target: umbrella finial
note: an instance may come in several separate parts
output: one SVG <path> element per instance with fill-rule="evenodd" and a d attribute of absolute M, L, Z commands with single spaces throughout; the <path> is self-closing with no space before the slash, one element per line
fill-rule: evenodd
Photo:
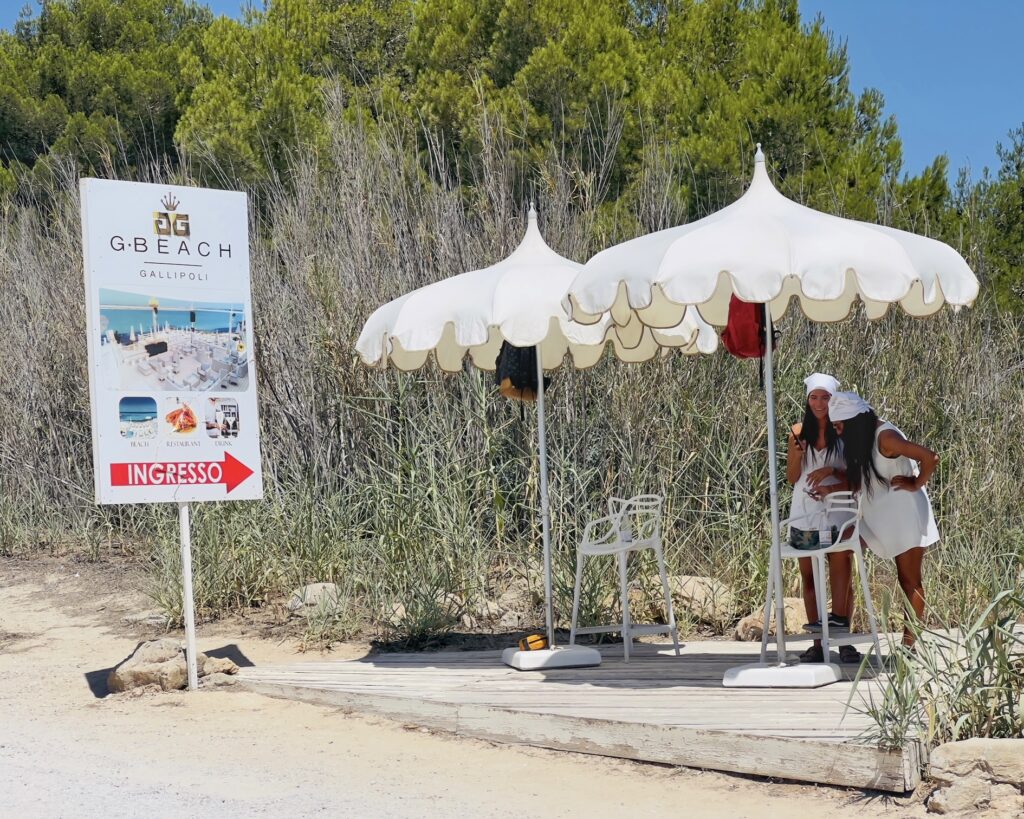
<path fill-rule="evenodd" d="M 531 198 L 529 206 L 528 217 L 531 222 L 536 222 L 537 214 L 534 201 Z"/>
<path fill-rule="evenodd" d="M 761 142 L 756 143 L 755 161 L 750 185 L 748 188 L 748 192 L 758 189 L 774 189 L 767 172 L 765 157 L 761 147 Z"/>

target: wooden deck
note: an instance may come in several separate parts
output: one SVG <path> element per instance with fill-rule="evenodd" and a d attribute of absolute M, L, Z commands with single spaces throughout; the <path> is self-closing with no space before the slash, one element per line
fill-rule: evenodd
<path fill-rule="evenodd" d="M 256 692 L 382 716 L 466 736 L 654 762 L 821 783 L 903 792 L 913 789 L 920 780 L 920 748 L 915 742 L 900 751 L 883 751 L 856 740 L 871 721 L 859 712 L 869 687 L 877 689 L 877 681 L 862 682 L 849 707 L 851 680 L 812 690 L 725 689 L 720 683 L 725 669 L 756 659 L 758 644 L 725 642 L 693 642 L 684 647 L 682 657 L 674 657 L 670 647 L 636 644 L 630 663 L 623 663 L 620 645 L 601 649 L 605 660 L 600 668 L 521 672 L 503 666 L 498 651 L 371 655 L 361 660 L 297 663 L 284 666 L 244 668 L 240 673 L 242 686 Z"/>

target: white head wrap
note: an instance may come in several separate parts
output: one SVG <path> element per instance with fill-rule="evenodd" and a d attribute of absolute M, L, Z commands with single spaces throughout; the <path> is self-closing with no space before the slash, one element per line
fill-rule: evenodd
<path fill-rule="evenodd" d="M 860 396 L 853 392 L 837 392 L 830 397 L 828 408 L 830 422 L 845 421 L 871 410 L 870 405 Z"/>
<path fill-rule="evenodd" d="M 806 395 L 810 395 L 810 393 L 816 389 L 821 389 L 832 395 L 839 392 L 840 382 L 831 375 L 816 372 L 804 379 L 806 390 Z"/>

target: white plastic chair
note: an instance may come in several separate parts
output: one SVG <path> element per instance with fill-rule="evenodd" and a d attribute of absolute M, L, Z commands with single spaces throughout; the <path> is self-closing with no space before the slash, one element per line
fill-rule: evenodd
<path fill-rule="evenodd" d="M 882 659 L 876 615 L 870 591 L 860 536 L 861 511 L 859 498 L 849 491 L 841 491 L 825 495 L 825 516 L 843 515 L 841 524 L 837 526 L 839 534 L 837 542 L 829 546 L 812 550 L 800 550 L 788 545 L 790 525 L 803 529 L 817 529 L 820 521 L 804 516 L 786 519 L 781 522 L 781 558 L 786 559 L 811 558 L 819 620 L 822 628 L 820 638 L 825 662 L 829 662 L 830 646 L 856 645 L 873 642 L 877 664 L 881 667 Z M 852 552 L 858 569 L 870 631 L 863 634 L 850 633 L 843 636 L 830 637 L 828 623 L 829 603 L 825 588 L 827 573 L 827 555 L 846 551 Z M 766 655 L 768 630 L 766 625 L 762 639 L 762 656 Z M 777 628 L 784 628 L 784 624 L 777 624 Z M 769 602 L 772 595 L 769 587 Z"/>
<path fill-rule="evenodd" d="M 639 495 L 629 499 L 611 498 L 608 503 L 609 514 L 588 523 L 578 547 L 570 639 L 570 645 L 574 645 L 577 634 L 621 633 L 624 647 L 624 661 L 628 663 L 633 635 L 642 634 L 671 634 L 677 657 L 681 653 L 661 541 L 661 514 L 663 499 L 657 495 Z M 620 582 L 622 623 L 602 626 L 577 627 L 584 561 L 587 557 L 612 555 L 617 557 Z M 667 624 L 634 624 L 630 617 L 627 577 L 627 560 L 629 553 L 647 549 L 653 550 L 658 565 L 667 613 Z"/>

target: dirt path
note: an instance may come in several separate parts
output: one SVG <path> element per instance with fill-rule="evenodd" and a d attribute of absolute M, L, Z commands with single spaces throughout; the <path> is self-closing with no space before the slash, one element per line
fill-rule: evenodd
<path fill-rule="evenodd" d="M 921 805 L 851 791 L 787 784 L 542 750 L 491 745 L 232 690 L 96 698 L 89 685 L 90 673 L 113 666 L 131 652 L 142 635 L 121 621 L 124 614 L 150 608 L 136 592 L 138 578 L 116 570 L 49 561 L 42 564 L 0 560 L 0 816 L 36 817 L 110 815 L 155 817 L 320 815 L 345 816 L 727 816 L 731 817 L 924 816 Z M 296 655 L 293 647 L 246 634 L 236 624 L 200 627 L 199 650 L 234 646 L 254 663 L 322 659 L 320 655 Z M 352 646 L 336 656 L 359 655 L 366 647 Z"/>

